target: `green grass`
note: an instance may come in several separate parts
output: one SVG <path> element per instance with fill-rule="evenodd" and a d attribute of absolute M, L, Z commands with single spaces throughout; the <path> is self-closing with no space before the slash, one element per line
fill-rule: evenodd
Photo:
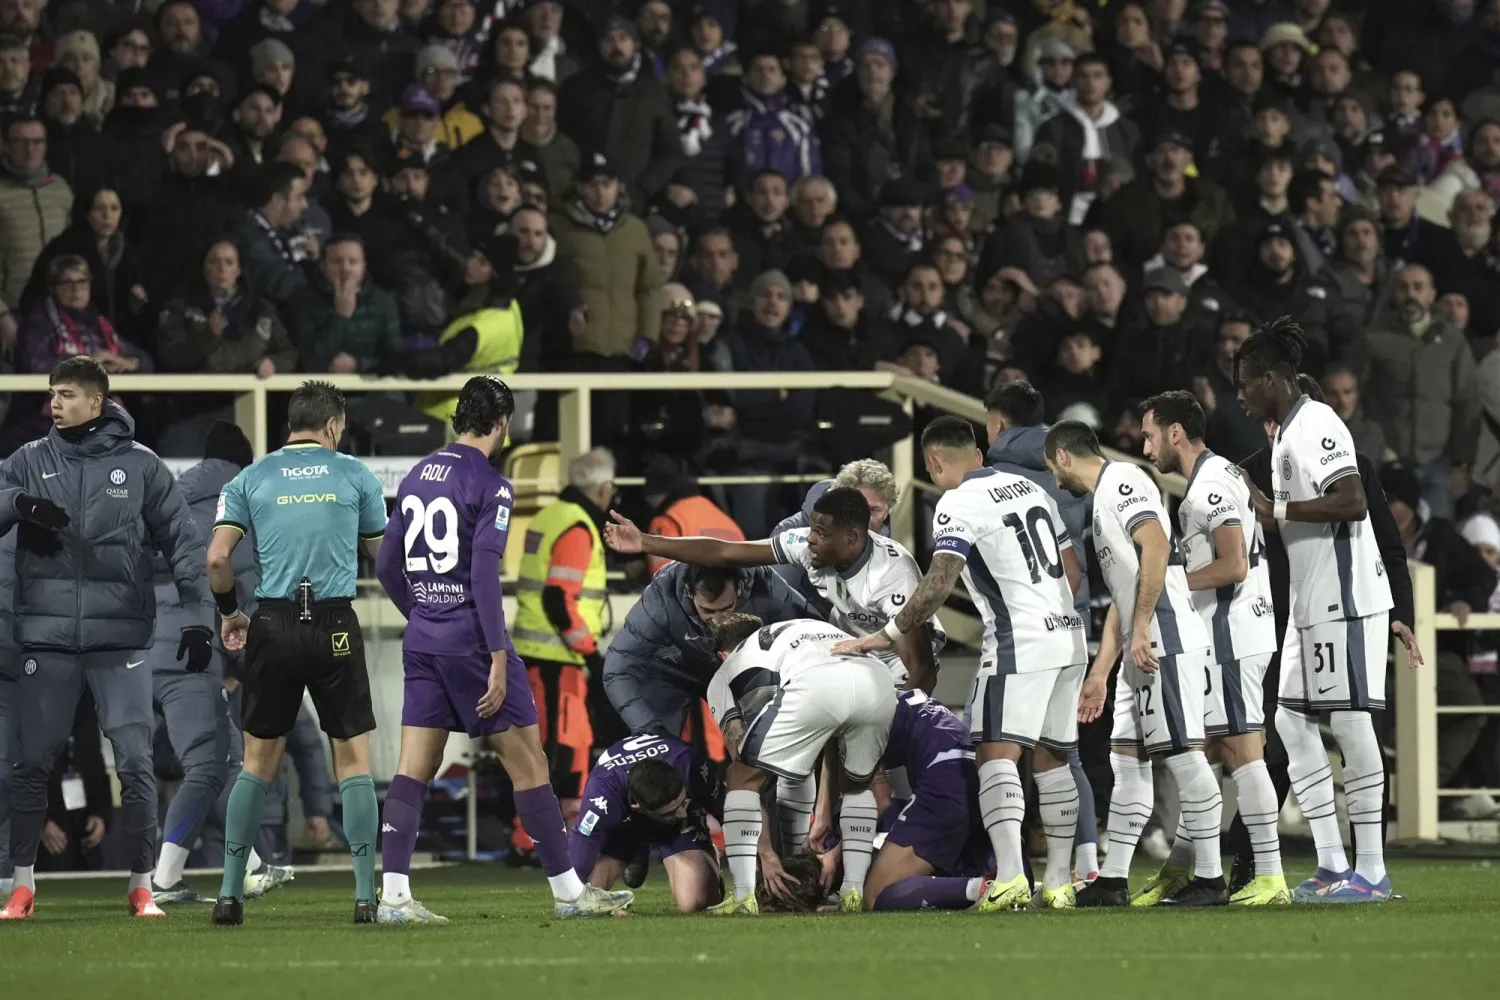
<path fill-rule="evenodd" d="M 442 928 L 354 927 L 349 875 L 309 875 L 246 908 L 246 925 L 235 930 L 211 927 L 208 907 L 174 908 L 164 921 L 126 919 L 122 886 L 103 882 L 44 882 L 35 918 L 0 927 L 0 982 L 8 997 L 150 997 L 159 1000 L 398 998 L 422 999 L 560 997 L 583 1000 L 761 997 L 965 997 L 1005 1000 L 1039 997 L 1144 998 L 1422 997 L 1431 1000 L 1498 995 L 1500 986 L 1500 870 L 1482 861 L 1400 861 L 1393 865 L 1393 882 L 1406 898 L 1378 907 L 1213 911 L 1087 911 L 978 917 L 967 913 L 835 915 L 722 919 L 678 916 L 655 867 L 632 917 L 591 922 L 556 922 L 541 874 L 477 866 L 418 872 L 413 876 L 419 899 L 454 922 Z"/>

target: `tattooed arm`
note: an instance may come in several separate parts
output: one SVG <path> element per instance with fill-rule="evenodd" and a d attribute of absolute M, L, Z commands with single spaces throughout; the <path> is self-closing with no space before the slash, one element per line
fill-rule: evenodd
<path fill-rule="evenodd" d="M 894 619 L 892 627 L 900 634 L 908 633 L 931 618 L 943 605 L 953 588 L 966 563 L 965 557 L 952 552 L 941 551 L 934 554 L 929 569 L 902 610 Z M 893 638 L 884 631 L 855 640 L 844 640 L 834 645 L 833 652 L 837 654 L 861 654 L 884 649 L 894 644 Z"/>

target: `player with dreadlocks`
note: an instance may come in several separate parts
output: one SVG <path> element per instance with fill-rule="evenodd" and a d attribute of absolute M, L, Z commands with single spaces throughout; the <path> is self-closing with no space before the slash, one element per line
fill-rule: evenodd
<path fill-rule="evenodd" d="M 1272 447 L 1272 500 L 1246 479 L 1256 514 L 1268 530 L 1280 531 L 1287 552 L 1292 602 L 1282 658 L 1276 727 L 1287 749 L 1292 787 L 1312 829 L 1319 859 L 1315 873 L 1294 890 L 1295 900 L 1317 903 L 1378 903 L 1390 899 L 1392 887 L 1383 862 L 1382 823 L 1385 770 L 1369 712 L 1385 707 L 1385 664 L 1388 635 L 1394 631 L 1407 648 L 1414 666 L 1422 660 L 1408 629 L 1388 622 L 1393 600 L 1369 517 L 1367 502 L 1349 430 L 1330 407 L 1303 394 L 1296 384 L 1305 344 L 1299 327 L 1286 316 L 1252 333 L 1235 357 L 1238 396 L 1252 415 L 1279 425 Z M 1354 868 L 1346 859 L 1335 810 L 1331 770 L 1319 733 L 1318 716 L 1326 712 L 1344 760 L 1344 782 L 1355 849 Z"/>

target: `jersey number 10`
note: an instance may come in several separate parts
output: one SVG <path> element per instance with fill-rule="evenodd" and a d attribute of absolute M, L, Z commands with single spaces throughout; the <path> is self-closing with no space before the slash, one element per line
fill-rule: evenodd
<path fill-rule="evenodd" d="M 1024 524 L 1020 516 L 1014 513 L 1005 514 L 1001 522 L 1014 531 L 1027 565 L 1032 584 L 1040 584 L 1042 571 L 1055 580 L 1064 576 L 1059 550 L 1055 563 L 1048 552 L 1040 528 L 1045 526 L 1045 538 L 1052 540 L 1052 544 L 1056 546 L 1056 533 L 1049 514 L 1043 507 L 1033 507 L 1027 512 Z"/>
<path fill-rule="evenodd" d="M 455 568 L 459 560 L 458 515 L 450 498 L 440 496 L 425 505 L 420 497 L 409 495 L 401 501 L 401 510 L 407 521 L 403 542 L 406 571 L 411 572 L 429 571 L 440 576 Z M 419 536 L 425 544 L 428 555 L 412 555 Z"/>

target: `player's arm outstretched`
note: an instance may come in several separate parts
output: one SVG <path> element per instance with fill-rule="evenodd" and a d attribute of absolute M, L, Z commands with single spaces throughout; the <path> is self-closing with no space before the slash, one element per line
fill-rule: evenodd
<path fill-rule="evenodd" d="M 1155 611 L 1165 585 L 1166 573 L 1171 551 L 1171 543 L 1161 522 L 1154 517 L 1140 518 L 1131 530 L 1131 536 L 1139 551 L 1139 568 L 1137 580 L 1137 591 L 1133 615 L 1129 655 L 1137 667 L 1148 673 L 1154 672 L 1159 664 L 1152 650 L 1152 627 Z"/>
<path fill-rule="evenodd" d="M 1209 590 L 1241 583 L 1247 578 L 1249 566 L 1243 529 L 1239 524 L 1223 524 L 1212 531 L 1215 559 L 1199 569 L 1187 573 L 1187 583 L 1190 590 Z"/>
<path fill-rule="evenodd" d="M 934 554 L 928 570 L 903 608 L 883 631 L 858 639 L 843 640 L 831 647 L 834 654 L 861 654 L 888 648 L 902 637 L 933 617 L 950 595 L 966 564 L 966 557 L 952 551 L 939 551 Z"/>
<path fill-rule="evenodd" d="M 737 542 L 725 541 L 702 536 L 672 537 L 643 533 L 632 521 L 612 509 L 609 514 L 615 523 L 604 525 L 604 537 L 610 548 L 621 554 L 642 554 L 661 557 L 695 565 L 717 565 L 746 567 L 774 565 L 778 562 L 771 540 Z"/>

